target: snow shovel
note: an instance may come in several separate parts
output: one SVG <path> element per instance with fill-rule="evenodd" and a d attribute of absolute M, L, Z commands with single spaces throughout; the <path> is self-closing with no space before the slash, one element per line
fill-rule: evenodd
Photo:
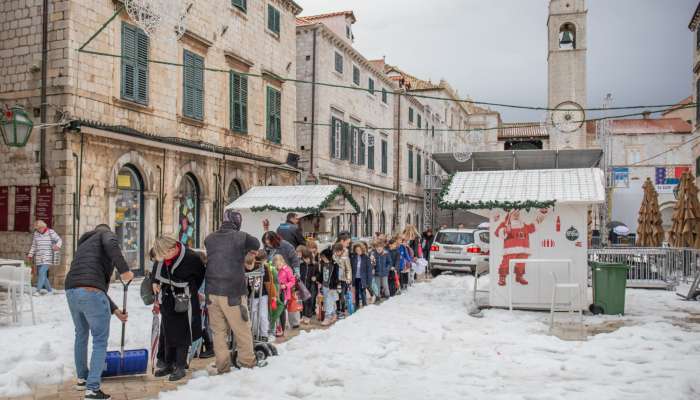
<path fill-rule="evenodd" d="M 107 377 L 125 376 L 146 374 L 148 363 L 148 349 L 124 350 L 125 336 L 125 327 L 126 323 L 122 321 L 121 343 L 119 351 L 110 351 L 106 353 L 105 367 L 102 376 Z M 122 282 L 124 291 L 123 296 L 123 312 L 126 312 L 128 287 L 131 281 L 124 283 Z"/>

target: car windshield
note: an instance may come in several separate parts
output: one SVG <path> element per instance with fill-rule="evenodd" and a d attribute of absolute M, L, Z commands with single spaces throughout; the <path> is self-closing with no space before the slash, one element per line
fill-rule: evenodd
<path fill-rule="evenodd" d="M 435 240 L 437 242 L 442 244 L 453 245 L 465 245 L 472 244 L 474 240 L 472 233 L 466 232 L 439 232 Z"/>

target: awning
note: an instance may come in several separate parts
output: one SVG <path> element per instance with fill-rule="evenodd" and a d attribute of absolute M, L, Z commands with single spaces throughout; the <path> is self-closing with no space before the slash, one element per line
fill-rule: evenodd
<path fill-rule="evenodd" d="M 449 174 L 464 171 L 524 170 L 548 169 L 591 168 L 599 166 L 603 151 L 599 149 L 581 149 L 579 150 L 529 150 L 495 151 L 476 152 L 472 153 L 471 158 L 464 162 L 458 162 L 451 153 L 433 153 L 432 158 L 444 170 Z"/>

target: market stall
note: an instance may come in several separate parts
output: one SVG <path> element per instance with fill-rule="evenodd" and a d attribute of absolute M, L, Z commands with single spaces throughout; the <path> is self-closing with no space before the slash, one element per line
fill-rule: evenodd
<path fill-rule="evenodd" d="M 352 214 L 360 212 L 360 208 L 355 200 L 341 185 L 301 185 L 297 186 L 254 186 L 225 208 L 233 209 L 241 213 L 243 222 L 241 229 L 256 237 L 260 238 L 264 232 L 262 222 L 266 218 L 270 223 L 269 227 L 273 230 L 286 220 L 286 215 L 291 212 L 296 212 L 301 218 L 301 226 L 305 234 L 313 234 L 317 236 L 330 233 L 330 219 L 341 214 Z"/>
<path fill-rule="evenodd" d="M 508 307 L 511 299 L 514 307 L 529 309 L 550 309 L 554 281 L 578 283 L 583 289 L 587 287 L 588 270 L 587 261 L 587 219 L 589 206 L 605 202 L 604 176 L 600 168 L 581 169 L 520 170 L 463 172 L 455 174 L 444 188 L 439 200 L 439 206 L 444 209 L 465 209 L 488 217 L 490 234 L 489 275 L 490 280 L 489 300 L 492 307 Z M 568 293 L 558 293 L 557 302 L 568 300 Z M 583 304 L 588 307 L 588 299 Z"/>

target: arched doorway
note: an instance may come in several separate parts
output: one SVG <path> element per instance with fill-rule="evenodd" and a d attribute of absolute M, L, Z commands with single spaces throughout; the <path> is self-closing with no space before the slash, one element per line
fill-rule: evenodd
<path fill-rule="evenodd" d="M 183 178 L 178 189 L 179 191 L 179 197 L 178 234 L 178 240 L 183 243 L 192 248 L 199 248 L 200 200 L 200 186 L 195 176 L 190 173 L 186 173 Z"/>
<path fill-rule="evenodd" d="M 229 186 L 227 193 L 226 201 L 226 205 L 230 204 L 242 195 L 243 193 L 242 187 L 238 181 L 234 179 L 235 180 L 232 180 Z"/>
<path fill-rule="evenodd" d="M 144 195 L 144 184 L 141 175 L 133 165 L 127 163 L 118 171 L 116 184 L 117 190 L 115 209 L 115 224 L 114 229 L 126 261 L 130 268 L 139 274 L 143 274 L 144 268 Z"/>

